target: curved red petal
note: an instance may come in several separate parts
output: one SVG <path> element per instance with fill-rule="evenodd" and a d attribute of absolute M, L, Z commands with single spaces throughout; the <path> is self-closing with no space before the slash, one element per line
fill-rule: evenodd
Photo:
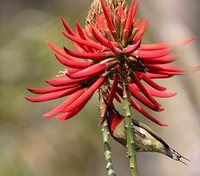
<path fill-rule="evenodd" d="M 97 41 L 104 46 L 108 48 L 109 48 L 109 44 L 107 39 L 93 26 L 92 25 L 91 29 L 94 36 Z"/>
<path fill-rule="evenodd" d="M 66 86 L 54 87 L 40 88 L 28 88 L 29 91 L 33 93 L 40 94 L 44 94 L 58 91 L 65 90 L 76 86 L 78 85 L 69 85 L 71 86 Z"/>
<path fill-rule="evenodd" d="M 188 38 L 179 42 L 180 43 L 178 44 L 183 46 L 188 44 L 194 41 L 195 40 L 197 39 L 195 37 L 191 37 L 189 38 Z"/>
<path fill-rule="evenodd" d="M 145 73 L 146 76 L 151 79 L 155 79 L 168 78 L 172 77 L 173 75 L 166 74 L 162 73 L 164 74 L 160 73 Z"/>
<path fill-rule="evenodd" d="M 167 55 L 167 56 L 156 58 L 151 58 L 145 59 L 141 58 L 139 59 L 143 61 L 141 62 L 144 62 L 145 66 L 147 64 L 165 64 L 170 63 L 176 60 L 177 58 L 177 56 L 175 55 Z"/>
<path fill-rule="evenodd" d="M 104 84 L 107 79 L 108 78 L 102 77 L 100 78 L 85 91 L 83 95 L 82 93 L 82 96 L 77 99 L 72 105 L 68 107 L 65 111 L 70 111 L 80 105 L 84 102 L 89 100 L 96 90 L 103 84 Z"/>
<path fill-rule="evenodd" d="M 75 79 L 77 79 L 85 77 L 94 77 L 99 74 L 103 72 L 107 69 L 107 66 L 106 65 L 102 65 L 99 63 L 94 65 L 93 65 L 89 67 L 87 67 L 87 68 L 73 74 L 68 74 L 69 77 Z"/>
<path fill-rule="evenodd" d="M 146 30 L 148 24 L 148 20 L 146 18 L 145 20 L 141 26 L 140 27 L 138 31 L 136 36 L 134 37 L 134 41 L 137 41 L 141 39 L 144 34 L 144 33 Z"/>
<path fill-rule="evenodd" d="M 151 79 L 145 74 L 141 74 L 141 79 L 142 79 L 148 84 L 152 87 L 156 89 L 161 91 L 165 91 L 166 89 L 166 87 L 164 87 L 158 84 Z"/>
<path fill-rule="evenodd" d="M 109 95 L 107 102 L 109 104 L 114 104 L 112 103 L 114 98 L 116 94 L 116 90 L 118 85 L 119 77 L 118 75 L 115 75 L 111 89 Z M 107 106 L 105 112 L 105 113 L 103 117 L 99 123 L 100 126 L 103 124 L 106 119 Z"/>
<path fill-rule="evenodd" d="M 159 107 L 148 100 L 143 96 L 141 96 L 143 95 L 139 93 L 138 90 L 135 89 L 134 86 L 129 86 L 129 89 L 132 96 L 134 97 L 146 106 L 155 111 L 160 111 Z"/>
<path fill-rule="evenodd" d="M 80 37 L 77 37 L 69 34 L 65 32 L 62 33 L 69 39 L 77 43 L 85 46 L 91 48 L 98 50 L 102 50 L 104 48 L 102 46 L 94 42 L 89 41 L 81 39 Z"/>
<path fill-rule="evenodd" d="M 93 65 L 87 68 L 73 74 L 67 74 L 70 78 L 75 79 L 83 78 L 84 77 L 88 77 L 88 79 L 96 76 L 105 71 L 107 67 L 104 65 L 96 64 L 94 65 Z"/>
<path fill-rule="evenodd" d="M 66 22 L 64 18 L 62 16 L 61 18 L 62 22 L 65 28 L 69 34 L 76 36 L 76 34 L 70 27 Z"/>
<path fill-rule="evenodd" d="M 79 69 L 83 69 L 88 67 L 91 66 L 91 63 L 89 62 L 77 61 L 79 60 L 75 61 L 72 61 L 62 57 L 56 54 L 55 55 L 56 57 L 59 62 L 68 67 L 76 68 Z"/>
<path fill-rule="evenodd" d="M 137 9 L 139 4 L 139 0 L 137 0 L 136 4 L 134 6 L 134 0 L 132 0 L 132 1 L 129 11 L 125 25 L 124 32 L 124 40 L 127 41 L 130 30 L 133 24 L 133 20 L 134 20 Z"/>
<path fill-rule="evenodd" d="M 86 88 L 79 90 L 73 94 L 62 103 L 55 108 L 50 111 L 42 116 L 45 116 L 43 117 L 49 118 L 56 115 L 57 113 L 61 112 L 67 107 L 70 105 L 78 98 L 84 93 L 85 89 Z"/>
<path fill-rule="evenodd" d="M 143 84 L 139 81 L 137 77 L 136 76 L 134 81 L 135 83 L 144 95 L 154 104 L 159 107 L 162 105 L 156 101 L 147 90 Z"/>
<path fill-rule="evenodd" d="M 140 48 L 140 50 L 147 51 L 157 50 L 161 50 L 166 49 L 171 47 L 172 46 L 168 43 L 159 43 L 157 44 L 142 44 Z"/>
<path fill-rule="evenodd" d="M 88 78 L 85 77 L 80 79 L 72 79 L 66 76 L 67 77 L 58 78 L 54 78 L 50 80 L 45 80 L 46 83 L 53 86 L 60 86 L 69 85 L 78 84 L 78 85 L 87 80 Z"/>
<path fill-rule="evenodd" d="M 89 101 L 86 101 L 84 102 L 72 110 L 68 112 L 61 114 L 63 115 L 58 115 L 56 118 L 59 120 L 66 120 L 70 119 L 80 112 L 84 107 L 87 103 Z"/>
<path fill-rule="evenodd" d="M 76 86 L 78 87 L 71 88 L 69 89 L 56 92 L 48 93 L 44 95 L 37 97 L 25 97 L 26 99 L 32 102 L 40 102 L 47 101 L 63 97 L 71 94 L 75 92 L 79 89 L 80 89 L 80 86 Z"/>
<path fill-rule="evenodd" d="M 141 43 L 141 40 L 138 40 L 136 43 L 126 48 L 125 51 L 126 54 L 130 54 L 134 52 L 134 51 L 138 49 Z"/>
<path fill-rule="evenodd" d="M 119 48 L 115 47 L 113 43 L 109 40 L 108 41 L 109 47 L 116 56 L 119 56 L 122 52 Z"/>
<path fill-rule="evenodd" d="M 137 53 L 138 57 L 145 59 L 152 58 L 156 58 L 165 56 L 169 54 L 172 50 L 171 46 L 170 48 L 159 50 L 153 50 L 149 51 L 145 50 L 139 50 L 138 55 Z"/>
<path fill-rule="evenodd" d="M 149 93 L 153 96 L 164 98 L 167 98 L 172 97 L 178 94 L 176 92 L 162 91 L 157 90 L 151 87 L 146 87 L 145 85 L 145 87 Z M 131 84 L 131 87 L 134 87 L 137 91 L 141 91 L 140 90 L 135 84 Z"/>
<path fill-rule="evenodd" d="M 167 98 L 172 97 L 177 95 L 177 93 L 175 92 L 163 91 L 159 91 L 150 87 L 148 88 L 146 88 L 151 95 L 154 96 L 162 98 Z"/>
<path fill-rule="evenodd" d="M 112 34 L 112 35 L 116 40 L 118 38 L 117 33 L 112 22 L 111 16 L 109 10 L 106 5 L 104 1 L 105 0 L 100 0 L 101 2 L 102 8 L 104 13 L 105 19 L 106 17 L 107 24 L 109 29 Z"/>
<path fill-rule="evenodd" d="M 156 70 L 163 71 L 167 73 L 167 72 L 171 73 L 175 72 L 174 73 L 178 72 L 179 73 L 183 73 L 187 70 L 182 67 L 176 66 L 164 66 L 161 64 L 154 65 L 148 64 L 146 64 L 146 66 L 150 71 L 153 70 L 153 71 Z"/>
<path fill-rule="evenodd" d="M 167 126 L 169 125 L 158 120 L 147 112 L 137 103 L 132 99 L 131 100 L 131 105 L 138 111 L 146 117 L 155 123 L 161 126 Z"/>
<path fill-rule="evenodd" d="M 104 52 L 94 53 L 83 53 L 70 50 L 65 47 L 64 48 L 65 52 L 70 55 L 76 57 L 86 59 L 98 60 L 105 59 L 110 56 L 113 56 L 111 55 L 113 54 Z"/>
<path fill-rule="evenodd" d="M 55 45 L 51 42 L 48 42 L 49 47 L 53 50 L 58 54 L 68 59 L 73 61 L 77 60 L 77 59 L 69 55 L 63 50 Z"/>

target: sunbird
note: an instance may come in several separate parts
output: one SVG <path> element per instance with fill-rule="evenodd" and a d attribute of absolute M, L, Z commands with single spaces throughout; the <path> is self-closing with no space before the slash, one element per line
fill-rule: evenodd
<path fill-rule="evenodd" d="M 138 152 L 155 152 L 163 154 L 173 159 L 174 160 L 179 161 L 186 165 L 187 165 L 183 160 L 182 162 L 181 158 L 186 159 L 184 160 L 191 161 L 185 157 L 181 155 L 175 150 L 168 145 L 163 139 L 150 128 L 146 125 L 134 119 L 132 119 L 133 128 L 134 140 L 137 153 Z M 107 121 L 109 130 L 112 137 L 118 142 L 124 146 L 128 145 L 127 144 L 126 132 L 124 124 L 125 118 L 125 116 L 121 115 L 116 109 L 112 107 L 106 102 L 107 107 L 106 116 Z"/>

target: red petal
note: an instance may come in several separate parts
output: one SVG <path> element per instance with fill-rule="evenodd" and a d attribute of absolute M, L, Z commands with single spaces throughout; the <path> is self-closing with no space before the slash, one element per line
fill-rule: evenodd
<path fill-rule="evenodd" d="M 105 59 L 110 56 L 113 56 L 109 53 L 104 52 L 94 53 L 83 53 L 70 50 L 64 47 L 64 49 L 66 53 L 75 57 L 83 58 L 85 59 L 89 59 L 96 60 Z"/>
<path fill-rule="evenodd" d="M 66 53 L 66 52 L 55 45 L 53 43 L 49 42 L 48 43 L 49 47 L 57 53 L 62 56 L 68 59 L 73 61 L 77 61 L 77 59 L 67 54 Z"/>
<path fill-rule="evenodd" d="M 83 78 L 84 77 L 92 77 L 90 76 L 94 77 L 99 74 L 103 72 L 107 69 L 107 66 L 105 65 L 103 65 L 99 63 L 96 64 L 91 66 L 87 68 L 73 74 L 68 74 L 69 77 L 73 79 Z"/>
<path fill-rule="evenodd" d="M 76 61 L 72 61 L 62 57 L 56 54 L 55 55 L 56 57 L 59 62 L 68 67 L 76 68 L 81 69 L 83 69 L 92 65 L 90 64 L 92 63 L 88 62 Z"/>
<path fill-rule="evenodd" d="M 112 34 L 115 39 L 117 38 L 117 34 L 113 24 L 112 21 L 111 16 L 109 12 L 109 9 L 107 8 L 105 3 L 104 0 L 100 0 L 101 2 L 102 7 L 105 17 L 106 18 L 108 27 Z"/>
<path fill-rule="evenodd" d="M 67 74 L 65 75 L 72 74 L 73 74 L 82 70 L 83 69 L 73 68 L 68 68 L 67 70 Z"/>
<path fill-rule="evenodd" d="M 147 77 L 149 77 L 151 79 L 155 79 L 168 78 L 172 77 L 173 75 L 162 74 L 154 73 L 145 73 Z"/>
<path fill-rule="evenodd" d="M 143 50 L 139 50 L 138 55 L 139 57 L 144 59 L 151 58 L 156 58 L 165 56 L 169 54 L 172 50 L 171 46 L 170 48 L 165 49 L 161 50 L 156 50 L 148 51 L 144 50 L 143 52 Z"/>
<path fill-rule="evenodd" d="M 53 86 L 58 86 L 69 85 L 76 84 L 80 84 L 88 79 L 89 78 L 84 77 L 86 78 L 78 79 L 72 79 L 68 77 L 63 77 L 61 78 L 54 78 L 50 80 L 45 80 L 46 83 Z"/>
<path fill-rule="evenodd" d="M 113 44 L 109 39 L 108 41 L 109 47 L 115 55 L 119 56 L 122 52 L 119 48 L 115 47 Z"/>
<path fill-rule="evenodd" d="M 107 8 L 105 3 L 104 0 L 100 0 L 101 2 L 102 8 L 106 19 L 108 24 L 108 29 L 109 27 L 110 31 L 114 31 L 115 30 L 112 22 L 110 13 L 109 12 L 108 8 Z"/>
<path fill-rule="evenodd" d="M 168 125 L 162 122 L 157 120 L 156 118 L 152 116 L 147 112 L 137 103 L 132 99 L 131 100 L 131 105 L 138 111 L 146 117 L 157 124 L 161 126 L 168 126 Z"/>
<path fill-rule="evenodd" d="M 159 121 L 154 117 L 152 116 L 148 113 L 137 103 L 136 103 L 131 97 L 130 102 L 133 107 L 134 108 L 146 117 L 157 124 L 163 126 L 168 126 L 168 125 L 164 123 Z M 122 97 L 122 91 L 120 91 L 118 90 L 119 95 Z"/>
<path fill-rule="evenodd" d="M 149 70 L 150 73 L 154 73 L 162 75 L 166 75 L 167 77 L 171 77 L 177 75 L 182 75 L 186 73 L 184 72 L 177 72 L 165 71 L 153 69 Z"/>
<path fill-rule="evenodd" d="M 105 38 L 96 28 L 92 26 L 91 30 L 92 28 L 92 32 L 97 41 L 104 46 L 108 48 L 110 48 L 110 46 L 108 41 L 109 40 Z M 112 42 L 111 40 L 111 42 L 114 46 L 118 46 L 116 42 Z"/>
<path fill-rule="evenodd" d="M 138 87 L 145 96 L 154 104 L 159 107 L 161 106 L 151 95 L 146 89 L 143 84 L 139 81 L 137 77 L 135 77 L 135 80 L 133 80 Z"/>
<path fill-rule="evenodd" d="M 175 55 L 167 55 L 167 56 L 156 58 L 150 58 L 146 59 L 140 58 L 142 61 L 143 62 L 146 64 L 163 64 L 170 63 L 176 60 L 177 58 L 177 56 Z"/>
<path fill-rule="evenodd" d="M 100 18 L 100 17 L 97 13 L 96 15 L 96 20 L 98 28 L 103 32 L 106 27 L 106 25 L 104 19 Z"/>
<path fill-rule="evenodd" d="M 55 92 L 62 90 L 67 90 L 65 89 L 71 88 L 76 86 L 78 85 L 69 85 L 71 86 L 66 86 L 54 87 L 40 88 L 28 88 L 29 91 L 33 93 L 40 94 L 44 94 L 48 93 Z"/>
<path fill-rule="evenodd" d="M 32 97 L 34 98 L 29 97 L 25 97 L 26 99 L 32 102 L 38 102 L 47 101 L 59 98 L 66 96 L 75 92 L 79 89 L 80 89 L 80 86 L 76 86 L 78 87 L 71 88 L 66 90 L 64 90 L 57 92 L 48 93 L 44 95 L 37 97 Z"/>
<path fill-rule="evenodd" d="M 108 78 L 102 77 L 98 79 L 95 83 L 91 85 L 92 86 L 87 89 L 89 90 L 86 90 L 82 96 L 78 99 L 70 106 L 64 111 L 67 111 L 68 112 L 72 110 L 83 103 L 83 102 L 88 101 L 97 89 L 103 84 L 104 84 L 107 79 Z"/>
<path fill-rule="evenodd" d="M 151 87 L 145 87 L 149 93 L 153 96 L 164 98 L 167 98 L 175 96 L 177 93 L 176 92 L 162 91 L 157 90 Z M 131 84 L 132 88 L 133 86 L 137 91 L 141 91 L 140 90 L 135 84 Z"/>
<path fill-rule="evenodd" d="M 85 88 L 80 90 L 79 90 L 72 95 L 68 98 L 62 103 L 58 106 L 47 113 L 43 115 L 44 117 L 48 118 L 54 116 L 58 113 L 64 110 L 67 106 L 71 105 L 74 101 L 82 95 L 85 90 Z"/>
<path fill-rule="evenodd" d="M 159 109 L 159 107 L 149 101 L 143 96 L 141 96 L 143 95 L 139 93 L 138 90 L 135 89 L 134 86 L 130 86 L 129 89 L 132 96 L 133 96 L 142 103 L 146 106 L 155 111 L 159 111 L 162 109 Z"/>
<path fill-rule="evenodd" d="M 125 13 L 122 5 L 120 5 L 118 9 L 118 13 L 121 18 L 121 19 L 125 19 L 126 18 L 126 14 Z"/>
<path fill-rule="evenodd" d="M 157 50 L 161 50 L 166 49 L 171 47 L 172 46 L 168 43 L 160 43 L 158 44 L 142 44 L 140 48 L 140 50 L 147 51 Z"/>
<path fill-rule="evenodd" d="M 88 101 L 86 101 L 84 102 L 78 106 L 74 108 L 74 109 L 69 112 L 67 112 L 61 115 L 57 116 L 57 119 L 62 120 L 67 120 L 71 118 L 81 111 L 85 105 L 86 105 Z"/>
<path fill-rule="evenodd" d="M 164 66 L 160 64 L 154 65 L 146 64 L 147 68 L 151 71 L 151 70 L 155 70 L 167 72 L 172 72 L 173 74 L 173 71 L 176 75 L 176 72 L 181 73 L 183 74 L 186 70 L 182 67 L 174 66 Z"/>
<path fill-rule="evenodd" d="M 108 104 L 112 104 L 114 98 L 116 94 L 116 89 L 118 85 L 118 81 L 119 77 L 118 75 L 115 75 L 113 83 L 111 88 L 107 102 Z M 103 124 L 106 119 L 107 106 L 105 112 L 105 113 L 103 117 L 99 123 L 100 126 Z M 119 100 L 120 102 L 120 99 Z"/>
<path fill-rule="evenodd" d="M 134 25 L 134 30 L 138 30 L 141 24 L 141 23 L 140 19 L 137 19 Z"/>
<path fill-rule="evenodd" d="M 76 34 L 70 27 L 66 22 L 63 17 L 61 19 L 64 26 L 68 33 L 72 35 L 76 36 Z"/>
<path fill-rule="evenodd" d="M 70 35 L 77 36 L 77 35 L 70 27 L 66 22 L 63 17 L 62 19 L 61 17 L 62 21 L 62 22 L 65 28 Z M 86 51 L 89 51 L 88 48 L 83 46 L 79 44 L 82 49 Z"/>
<path fill-rule="evenodd" d="M 102 50 L 103 48 L 101 45 L 97 44 L 94 42 L 89 41 L 81 39 L 81 38 L 71 35 L 65 32 L 63 32 L 64 35 L 71 40 L 77 43 L 78 44 L 80 44 L 90 48 L 93 48 L 97 50 Z"/>
<path fill-rule="evenodd" d="M 188 38 L 180 42 L 179 41 L 179 45 L 186 45 L 194 41 L 195 40 L 197 39 L 194 37 L 190 37 L 192 38 Z"/>
<path fill-rule="evenodd" d="M 159 91 L 154 89 L 150 87 L 148 89 L 146 86 L 146 88 L 151 95 L 154 96 L 160 97 L 163 98 L 167 98 L 172 97 L 177 95 L 177 93 L 175 92 L 163 91 Z"/>
<path fill-rule="evenodd" d="M 145 20 L 141 26 L 138 32 L 137 33 L 137 34 L 134 39 L 134 41 L 137 41 L 141 39 L 143 35 L 146 30 L 148 24 L 148 20 L 146 18 Z"/>
<path fill-rule="evenodd" d="M 130 30 L 133 24 L 133 22 L 137 9 L 139 4 L 139 0 L 137 0 L 136 4 L 134 6 L 134 1 L 132 0 L 132 1 L 129 11 L 126 22 L 124 32 L 124 36 L 125 34 L 124 38 L 126 42 L 127 41 Z"/>
<path fill-rule="evenodd" d="M 115 94 L 116 93 L 116 89 L 118 85 L 119 76 L 117 75 L 115 75 L 114 79 L 110 92 L 108 100 L 108 104 L 112 102 Z"/>
<path fill-rule="evenodd" d="M 74 43 L 74 46 L 75 50 L 76 50 L 80 52 L 86 51 L 84 50 L 80 47 L 81 46 L 76 43 Z"/>
<path fill-rule="evenodd" d="M 161 91 L 165 91 L 167 89 L 165 87 L 161 86 L 152 80 L 147 76 L 145 75 L 147 74 L 142 74 L 140 75 L 143 80 L 152 87 L 156 89 Z"/>
<path fill-rule="evenodd" d="M 141 43 L 141 40 L 138 40 L 136 43 L 126 48 L 125 51 L 126 54 L 130 54 L 134 52 L 134 51 L 138 49 Z"/>
<path fill-rule="evenodd" d="M 99 43 L 108 48 L 110 47 L 107 39 L 94 27 L 91 28 L 91 29 L 94 36 Z"/>
<path fill-rule="evenodd" d="M 76 21 L 76 23 L 77 31 L 79 35 L 82 39 L 86 40 L 86 37 L 83 30 L 78 21 Z"/>

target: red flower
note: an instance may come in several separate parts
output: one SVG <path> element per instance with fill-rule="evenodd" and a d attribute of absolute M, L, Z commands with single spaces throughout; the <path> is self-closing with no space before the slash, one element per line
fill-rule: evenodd
<path fill-rule="evenodd" d="M 68 39 L 74 42 L 76 50 L 71 50 L 64 46 L 64 50 L 59 48 L 50 42 L 49 45 L 56 53 L 55 55 L 58 61 L 67 67 L 64 77 L 56 78 L 44 81 L 51 86 L 47 88 L 27 89 L 35 94 L 44 94 L 40 96 L 32 98 L 25 98 L 30 101 L 35 102 L 39 102 L 51 100 L 71 95 L 65 101 L 54 109 L 44 115 L 44 117 L 50 117 L 55 116 L 59 119 L 65 120 L 69 119 L 78 113 L 86 104 L 98 88 L 105 84 L 113 85 L 109 89 L 111 99 L 115 98 L 118 102 L 123 96 L 122 86 L 123 72 L 127 71 L 130 78 L 130 84 L 129 89 L 131 96 L 131 104 L 135 109 L 148 118 L 159 125 L 166 126 L 166 124 L 159 121 L 148 113 L 136 100 L 143 104 L 154 111 L 160 111 L 164 110 L 159 102 L 153 97 L 158 97 L 167 98 L 176 95 L 176 93 L 166 91 L 166 88 L 153 81 L 154 79 L 167 78 L 185 73 L 185 69 L 181 67 L 166 65 L 177 59 L 176 55 L 171 55 L 172 47 L 169 43 L 151 44 L 141 44 L 147 25 L 147 20 L 141 23 L 140 19 L 135 19 L 135 15 L 137 10 L 139 1 L 135 3 L 132 1 L 129 11 L 124 4 L 117 6 L 112 12 L 108 7 L 103 0 L 101 0 L 101 5 L 104 13 L 97 14 L 95 22 L 89 22 L 84 30 L 77 21 L 76 26 L 76 33 L 72 30 L 63 18 L 61 19 L 66 30 L 63 33 Z M 185 42 L 188 43 L 194 39 L 190 39 Z M 144 86 L 143 82 L 147 83 Z"/>

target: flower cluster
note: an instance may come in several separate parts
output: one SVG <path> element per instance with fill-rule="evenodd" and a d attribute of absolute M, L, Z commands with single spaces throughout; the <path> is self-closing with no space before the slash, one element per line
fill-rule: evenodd
<path fill-rule="evenodd" d="M 154 97 L 168 98 L 176 95 L 176 93 L 166 91 L 166 88 L 156 83 L 153 79 L 167 78 L 185 73 L 185 69 L 181 67 L 167 65 L 177 59 L 176 55 L 171 54 L 173 48 L 169 43 L 149 44 L 142 44 L 142 39 L 147 27 L 148 19 L 143 22 L 135 17 L 139 2 L 132 2 L 129 8 L 123 3 L 112 10 L 105 4 L 104 0 L 100 0 L 102 9 L 101 13 L 96 13 L 96 19 L 87 24 L 83 29 L 77 21 L 75 33 L 62 17 L 62 22 L 66 30 L 63 33 L 65 37 L 74 42 L 75 46 L 75 50 L 70 50 L 65 45 L 62 49 L 49 42 L 49 46 L 54 50 L 56 59 L 67 68 L 62 77 L 58 77 L 44 81 L 51 87 L 43 88 L 32 88 L 28 89 L 30 92 L 43 95 L 36 97 L 26 97 L 29 101 L 36 102 L 46 101 L 68 96 L 66 100 L 48 113 L 43 116 L 48 118 L 55 116 L 59 119 L 66 120 L 71 118 L 81 111 L 95 92 L 105 84 L 109 85 L 108 88 L 112 99 L 116 99 L 119 103 L 123 97 L 123 79 L 129 79 L 129 91 L 131 95 L 130 100 L 132 107 L 151 120 L 159 125 L 166 126 L 166 124 L 158 120 L 147 112 L 141 105 L 142 104 L 154 111 L 160 111 L 164 110 L 159 102 Z"/>

